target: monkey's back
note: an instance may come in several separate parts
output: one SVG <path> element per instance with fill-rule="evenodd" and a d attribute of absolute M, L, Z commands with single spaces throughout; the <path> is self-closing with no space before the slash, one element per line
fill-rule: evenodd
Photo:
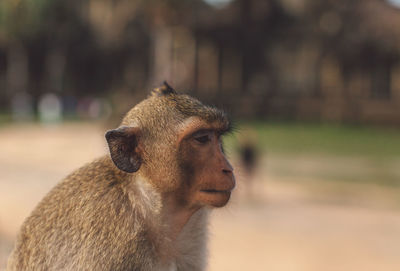
<path fill-rule="evenodd" d="M 115 168 L 109 157 L 102 157 L 74 172 L 53 188 L 43 199 L 25 221 L 20 230 L 14 250 L 9 259 L 7 270 L 142 270 L 150 268 L 152 263 L 138 259 L 149 259 L 154 252 L 141 248 L 152 247 L 140 244 L 147 241 L 146 232 L 141 224 L 137 222 L 139 213 L 134 210 L 127 194 L 123 187 L 125 184 L 121 181 L 127 178 L 126 174 Z"/>

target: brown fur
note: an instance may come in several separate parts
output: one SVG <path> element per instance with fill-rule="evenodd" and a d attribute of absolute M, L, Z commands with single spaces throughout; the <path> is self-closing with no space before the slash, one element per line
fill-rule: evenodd
<path fill-rule="evenodd" d="M 107 133 L 111 156 L 105 156 L 75 171 L 49 192 L 23 224 L 13 252 L 9 259 L 7 270 L 205 270 L 208 206 L 219 207 L 226 204 L 234 185 L 232 169 L 222 153 L 219 135 L 229 129 L 229 123 L 224 113 L 212 107 L 205 106 L 189 96 L 178 94 L 166 84 L 127 113 L 120 127 Z"/>

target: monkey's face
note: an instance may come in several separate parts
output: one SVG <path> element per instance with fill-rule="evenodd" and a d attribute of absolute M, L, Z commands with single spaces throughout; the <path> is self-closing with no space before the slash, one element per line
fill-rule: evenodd
<path fill-rule="evenodd" d="M 228 201 L 232 191 L 235 186 L 235 179 L 233 173 L 233 169 L 223 153 L 222 146 L 221 137 L 226 129 L 220 123 L 208 124 L 201 121 L 192 121 L 183 133 L 182 139 L 179 142 L 178 160 L 182 173 L 183 179 L 181 184 L 182 188 L 181 197 L 189 206 L 198 207 L 204 206 L 221 207 L 225 205 Z"/>
<path fill-rule="evenodd" d="M 190 96 L 178 94 L 166 85 L 159 89 L 150 97 L 140 103 L 128 112 L 119 128 L 108 131 L 106 135 L 112 160 L 120 170 L 130 173 L 139 172 L 155 189 L 160 194 L 168 198 L 172 195 L 181 206 L 194 209 L 204 206 L 222 207 L 228 202 L 231 192 L 235 185 L 233 170 L 222 150 L 221 135 L 229 130 L 229 121 L 223 112 L 215 108 L 203 104 Z"/>

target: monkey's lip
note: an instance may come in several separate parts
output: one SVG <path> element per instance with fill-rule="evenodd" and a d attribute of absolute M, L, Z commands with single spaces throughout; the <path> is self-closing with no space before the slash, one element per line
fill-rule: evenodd
<path fill-rule="evenodd" d="M 199 190 L 202 192 L 212 194 L 227 194 L 231 193 L 231 190 L 224 190 L 208 189 L 201 189 L 203 190 Z"/>

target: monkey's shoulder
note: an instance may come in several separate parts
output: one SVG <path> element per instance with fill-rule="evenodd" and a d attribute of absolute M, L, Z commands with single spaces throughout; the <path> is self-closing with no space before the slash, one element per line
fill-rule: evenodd
<path fill-rule="evenodd" d="M 105 183 L 109 184 L 116 180 L 120 180 L 125 179 L 128 175 L 124 172 L 118 169 L 113 163 L 110 157 L 107 155 L 99 158 L 91 162 L 86 164 L 74 171 L 63 180 L 62 183 L 68 183 L 69 186 L 73 183 L 77 183 L 81 185 L 85 183 L 97 184 L 101 183 Z"/>
<path fill-rule="evenodd" d="M 75 170 L 68 175 L 51 190 L 48 194 L 56 194 L 58 193 L 65 194 L 65 197 L 70 197 L 77 194 L 81 197 L 81 193 L 96 193 L 100 190 L 106 190 L 110 187 L 121 182 L 128 177 L 127 174 L 117 169 L 112 162 L 109 156 L 104 156 L 86 164 Z"/>
<path fill-rule="evenodd" d="M 121 176 L 108 157 L 102 157 L 74 171 L 58 184 L 42 199 L 22 225 L 17 244 L 19 253 L 35 254 L 45 247 L 49 249 L 49 255 L 47 261 L 58 264 L 59 260 L 57 255 L 50 251 L 56 251 L 66 255 L 70 255 L 71 262 L 76 259 L 77 252 L 93 254 L 99 259 L 111 257 L 110 248 L 127 249 L 127 247 L 135 247 L 136 243 L 131 243 L 134 237 L 127 228 L 133 224 L 134 219 L 128 196 L 124 192 L 120 185 L 112 183 L 117 182 L 123 182 L 122 178 L 127 176 Z M 91 247 L 96 247 L 99 253 L 93 252 Z M 25 256 L 34 262 L 36 257 Z M 118 241 L 118 238 L 123 238 L 124 242 Z"/>
<path fill-rule="evenodd" d="M 116 193 L 122 193 L 117 184 L 121 183 L 127 177 L 113 165 L 110 157 L 104 156 L 89 163 L 74 171 L 49 191 L 45 197 L 40 202 L 32 213 L 30 219 L 37 218 L 53 221 L 55 216 L 61 219 L 68 217 L 74 216 L 75 213 L 82 212 L 87 209 L 95 208 L 105 208 L 104 204 L 114 198 Z"/>

